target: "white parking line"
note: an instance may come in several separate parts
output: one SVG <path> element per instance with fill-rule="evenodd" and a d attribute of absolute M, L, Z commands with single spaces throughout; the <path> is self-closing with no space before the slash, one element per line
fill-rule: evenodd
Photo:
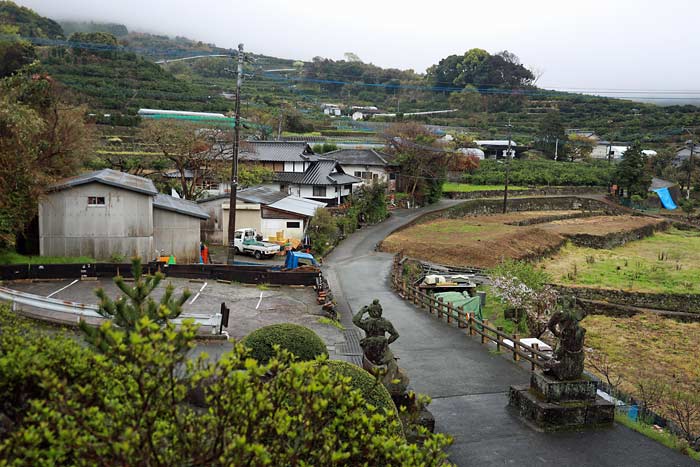
<path fill-rule="evenodd" d="M 201 293 L 207 285 L 209 283 L 205 282 L 202 286 L 199 291 L 192 299 L 189 303 L 189 304 L 193 304 L 197 299 L 200 295 Z"/>
<path fill-rule="evenodd" d="M 77 279 L 75 280 L 69 284 L 55 291 L 48 295 L 47 294 L 47 298 L 49 298 L 66 289 L 78 282 L 80 281 Z"/>
<path fill-rule="evenodd" d="M 261 303 L 263 296 L 263 292 L 261 291 L 259 300 L 255 308 L 257 310 L 259 307 Z"/>

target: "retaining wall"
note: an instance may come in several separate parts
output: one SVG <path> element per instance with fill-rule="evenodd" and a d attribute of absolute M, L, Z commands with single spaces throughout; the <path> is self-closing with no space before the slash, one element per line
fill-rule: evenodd
<path fill-rule="evenodd" d="M 158 263 L 149 263 L 142 268 L 147 273 L 154 273 L 160 270 L 167 276 L 182 278 L 218 279 L 244 283 L 255 284 L 265 283 L 279 285 L 315 285 L 320 272 L 304 271 L 287 271 L 271 270 L 263 266 L 229 265 L 165 265 Z M 119 275 L 126 277 L 131 277 L 131 265 L 114 263 L 96 263 L 90 264 L 4 265 L 0 266 L 0 280 L 43 279 L 77 278 L 84 277 L 112 277 Z"/>
<path fill-rule="evenodd" d="M 612 249 L 623 245 L 631 241 L 639 240 L 650 236 L 659 231 L 667 230 L 671 225 L 670 221 L 666 221 L 655 224 L 647 225 L 631 230 L 610 233 L 604 236 L 600 235 L 580 234 L 569 234 L 565 236 L 577 246 L 599 249 Z"/>
<path fill-rule="evenodd" d="M 606 194 L 608 191 L 606 187 L 542 187 L 542 188 L 519 190 L 509 190 L 509 196 L 551 196 L 574 195 L 599 194 Z M 470 199 L 493 198 L 503 198 L 504 190 L 484 190 L 486 191 L 462 192 L 445 192 L 443 196 L 452 199 Z"/>
<path fill-rule="evenodd" d="M 594 288 L 574 286 L 553 285 L 560 293 L 572 295 L 585 300 L 591 300 L 644 308 L 692 313 L 700 315 L 700 294 L 674 294 L 662 293 L 634 292 L 610 289 Z"/>

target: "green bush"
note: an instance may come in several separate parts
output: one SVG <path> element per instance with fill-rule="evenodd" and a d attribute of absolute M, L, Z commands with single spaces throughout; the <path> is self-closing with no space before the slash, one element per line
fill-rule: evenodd
<path fill-rule="evenodd" d="M 403 437 L 403 431 L 399 421 L 397 409 L 388 391 L 382 383 L 365 370 L 349 362 L 334 360 L 329 360 L 322 363 L 328 366 L 332 374 L 337 374 L 351 379 L 349 386 L 353 389 L 359 390 L 366 402 L 374 406 L 380 413 L 386 412 L 388 425 L 392 432 Z M 399 422 L 399 425 L 392 424 L 393 420 Z"/>
<path fill-rule="evenodd" d="M 137 321 L 131 338 L 119 327 L 106 324 L 101 327 L 109 352 L 102 353 L 71 338 L 36 332 L 36 326 L 21 326 L 7 305 L 0 305 L 0 423 L 0 465 L 93 465 L 98 458 L 103 465 L 221 466 L 226 465 L 323 465 L 444 466 L 447 458 L 443 450 L 451 441 L 445 434 L 428 434 L 424 444 L 412 444 L 396 434 L 396 423 L 387 423 L 389 415 L 368 404 L 359 391 L 329 365 L 292 361 L 293 355 L 283 350 L 266 366 L 252 360 L 247 349 L 239 343 L 217 360 L 202 356 L 192 362 L 186 350 L 194 347 L 195 326 L 186 319 L 178 329 L 171 321 L 161 326 L 145 317 Z M 203 381 L 211 381 L 204 394 L 207 411 L 191 406 L 187 396 Z"/>
<path fill-rule="evenodd" d="M 299 325 L 287 323 L 266 326 L 254 331 L 243 339 L 243 344 L 251 350 L 251 356 L 262 363 L 268 362 L 276 353 L 272 346 L 277 344 L 283 349 L 287 350 L 296 356 L 299 361 L 310 361 L 321 355 L 327 355 L 326 346 L 319 336 L 311 330 Z"/>
<path fill-rule="evenodd" d="M 339 233 L 339 229 L 336 221 L 327 209 L 323 208 L 318 208 L 315 212 L 314 216 L 311 220 L 307 229 L 310 237 L 312 249 L 317 256 L 321 257 L 327 253 L 335 244 L 338 239 Z"/>

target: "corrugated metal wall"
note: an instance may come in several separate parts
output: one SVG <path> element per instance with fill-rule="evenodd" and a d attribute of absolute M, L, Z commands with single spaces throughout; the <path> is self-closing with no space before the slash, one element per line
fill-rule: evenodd
<path fill-rule="evenodd" d="M 149 260 L 154 256 L 152 200 L 151 196 L 97 183 L 91 183 L 60 191 L 49 193 L 40 203 L 39 210 L 40 228 L 40 251 L 43 256 L 90 256 L 99 260 L 107 260 L 113 255 L 121 255 L 127 258 L 136 255 Z M 89 196 L 105 197 L 105 206 L 88 206 Z"/>
<path fill-rule="evenodd" d="M 164 255 L 175 255 L 178 263 L 196 263 L 199 259 L 200 233 L 200 219 L 170 211 L 154 208 L 153 212 L 154 234 L 154 241 L 155 249 Z"/>

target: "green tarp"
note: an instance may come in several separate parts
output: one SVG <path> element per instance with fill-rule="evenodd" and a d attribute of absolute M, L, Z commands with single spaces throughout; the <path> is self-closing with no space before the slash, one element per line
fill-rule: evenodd
<path fill-rule="evenodd" d="M 434 294 L 435 298 L 438 299 L 442 298 L 443 302 L 451 304 L 455 308 L 463 307 L 464 311 L 470 313 L 474 313 L 475 318 L 479 321 L 483 321 L 480 298 L 478 296 L 470 297 L 467 292 L 463 292 L 463 293 L 451 291 L 452 292 L 443 292 Z M 452 313 L 452 317 L 458 317 L 456 312 Z M 480 324 L 479 327 L 481 329 Z"/>

